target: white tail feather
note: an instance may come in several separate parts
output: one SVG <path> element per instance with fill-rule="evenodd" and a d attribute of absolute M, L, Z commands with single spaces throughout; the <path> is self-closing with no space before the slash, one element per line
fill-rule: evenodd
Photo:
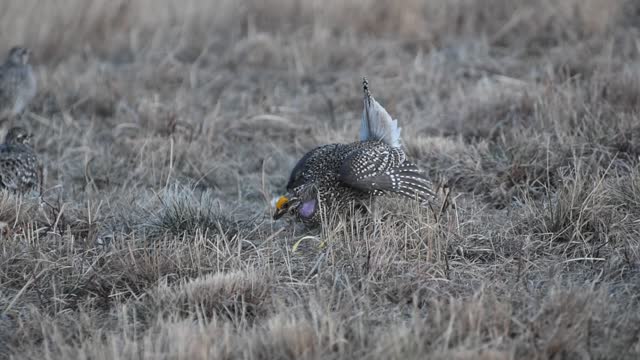
<path fill-rule="evenodd" d="M 373 140 L 378 140 L 397 148 L 401 147 L 400 138 L 401 128 L 398 127 L 397 120 L 393 120 L 388 113 L 370 94 L 366 77 L 363 81 L 364 97 L 364 107 L 360 132 L 360 141 Z"/>

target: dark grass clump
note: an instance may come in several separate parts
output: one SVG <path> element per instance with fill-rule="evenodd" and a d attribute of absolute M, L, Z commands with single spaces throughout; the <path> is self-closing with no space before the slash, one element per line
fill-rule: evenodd
<path fill-rule="evenodd" d="M 167 190 L 157 198 L 157 207 L 145 210 L 151 212 L 141 225 L 146 236 L 150 238 L 159 238 L 186 237 L 191 239 L 198 234 L 206 236 L 220 235 L 230 240 L 237 238 L 241 231 L 250 231 L 255 229 L 254 223 L 249 219 L 239 220 L 230 208 L 222 205 L 210 191 L 203 192 L 175 186 Z"/>

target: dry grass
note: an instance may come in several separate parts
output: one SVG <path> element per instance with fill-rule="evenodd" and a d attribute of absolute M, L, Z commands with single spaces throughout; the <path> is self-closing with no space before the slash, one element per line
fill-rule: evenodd
<path fill-rule="evenodd" d="M 327 1 L 320 3 L 291 0 L 202 1 L 67 1 L 56 5 L 34 0 L 6 1 L 0 13 L 0 52 L 20 42 L 34 49 L 40 92 L 25 122 L 47 167 L 45 202 L 3 194 L 0 201 L 0 357 L 22 359 L 245 358 L 249 359 L 352 358 L 409 359 L 638 358 L 640 354 L 640 65 L 640 8 L 634 1 L 582 0 Z M 454 189 L 449 200 L 455 204 L 435 220 L 434 213 L 410 203 L 382 200 L 369 215 L 334 216 L 322 230 L 309 231 L 296 224 L 270 221 L 270 199 L 282 191 L 295 160 L 318 144 L 351 141 L 356 137 L 361 103 L 359 83 L 366 74 L 378 99 L 401 121 L 407 152 L 439 182 Z"/>

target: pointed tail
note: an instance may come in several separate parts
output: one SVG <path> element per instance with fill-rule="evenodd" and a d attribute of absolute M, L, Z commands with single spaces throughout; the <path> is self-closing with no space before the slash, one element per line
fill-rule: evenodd
<path fill-rule="evenodd" d="M 360 131 L 360 141 L 375 140 L 381 141 L 393 147 L 401 148 L 400 138 L 401 128 L 398 127 L 397 120 L 392 119 L 386 110 L 371 96 L 367 79 L 363 77 L 364 107 Z"/>

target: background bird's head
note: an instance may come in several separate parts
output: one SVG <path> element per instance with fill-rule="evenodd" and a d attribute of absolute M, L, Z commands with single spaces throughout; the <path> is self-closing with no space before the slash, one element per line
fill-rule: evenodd
<path fill-rule="evenodd" d="M 31 52 L 28 48 L 17 46 L 12 48 L 9 52 L 8 58 L 8 62 L 15 65 L 24 65 L 28 63 Z"/>
<path fill-rule="evenodd" d="M 21 127 L 12 127 L 8 132 L 5 138 L 5 144 L 20 144 L 29 145 L 32 137 L 27 130 Z"/>

